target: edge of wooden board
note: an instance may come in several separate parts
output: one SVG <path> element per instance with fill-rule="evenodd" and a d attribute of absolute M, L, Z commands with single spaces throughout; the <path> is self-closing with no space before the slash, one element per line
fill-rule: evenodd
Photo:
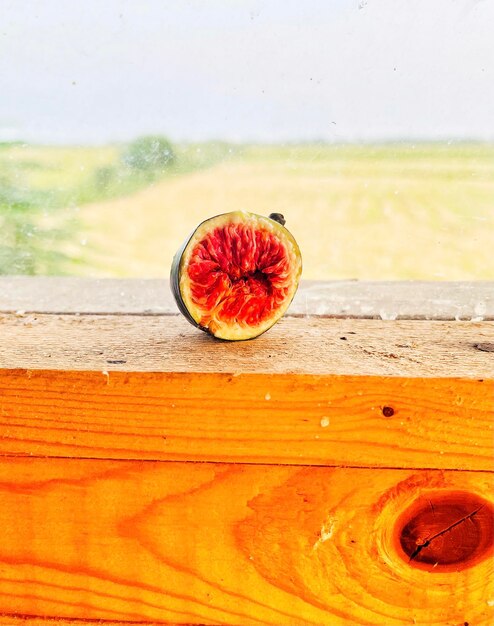
<path fill-rule="evenodd" d="M 493 418 L 494 412 L 494 381 L 434 378 L 423 379 L 390 377 L 196 373 L 3 370 L 0 374 L 0 451 L 2 455 L 284 464 L 395 468 L 426 468 L 489 471 L 494 469 Z"/>

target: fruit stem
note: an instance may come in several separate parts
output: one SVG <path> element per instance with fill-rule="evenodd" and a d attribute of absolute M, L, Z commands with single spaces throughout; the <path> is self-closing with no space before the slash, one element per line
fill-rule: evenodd
<path fill-rule="evenodd" d="M 279 213 L 271 213 L 269 216 L 269 218 L 279 223 L 284 226 L 286 223 L 286 221 L 283 215 Z"/>

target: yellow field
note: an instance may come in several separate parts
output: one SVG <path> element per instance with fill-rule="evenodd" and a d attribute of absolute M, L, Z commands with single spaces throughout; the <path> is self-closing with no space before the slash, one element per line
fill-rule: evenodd
<path fill-rule="evenodd" d="M 304 277 L 315 279 L 428 279 L 453 280 L 494 278 L 494 147 L 473 144 L 456 146 L 438 145 L 363 147 L 258 147 L 246 148 L 215 166 L 186 174 L 172 175 L 131 196 L 83 206 L 80 211 L 83 228 L 81 236 L 87 243 L 84 262 L 76 268 L 77 274 L 128 277 L 162 277 L 167 275 L 173 255 L 187 235 L 201 220 L 219 213 L 241 209 L 263 214 L 282 212 L 287 220 L 287 226 L 299 241 L 304 261 Z"/>

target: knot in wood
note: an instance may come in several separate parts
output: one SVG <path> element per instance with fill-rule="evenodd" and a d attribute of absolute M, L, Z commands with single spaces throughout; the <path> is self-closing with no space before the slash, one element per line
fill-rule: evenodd
<path fill-rule="evenodd" d="M 464 492 L 437 492 L 421 498 L 402 514 L 397 524 L 396 530 L 402 550 L 410 565 L 438 571 L 451 571 L 466 568 L 493 553 L 494 509 L 491 503 L 475 494 Z"/>

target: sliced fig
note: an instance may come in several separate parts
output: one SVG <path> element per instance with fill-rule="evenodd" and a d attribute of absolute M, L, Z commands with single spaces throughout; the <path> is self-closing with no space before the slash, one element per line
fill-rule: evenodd
<path fill-rule="evenodd" d="M 279 214 L 272 214 L 269 218 L 242 211 L 236 211 L 213 217 L 201 223 L 175 255 L 171 271 L 171 287 L 179 309 L 192 324 L 218 338 L 226 340 L 246 340 L 259 336 L 279 320 L 287 309 L 297 289 L 302 267 L 301 255 L 295 239 L 284 226 L 284 217 Z"/>

